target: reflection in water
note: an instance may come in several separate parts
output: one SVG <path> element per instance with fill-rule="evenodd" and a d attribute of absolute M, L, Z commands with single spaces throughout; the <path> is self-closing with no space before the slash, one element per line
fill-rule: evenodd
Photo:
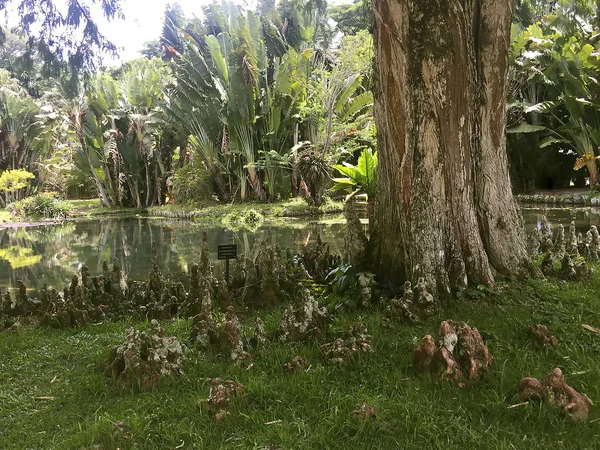
<path fill-rule="evenodd" d="M 566 228 L 570 225 L 571 221 L 575 222 L 576 229 L 577 233 L 585 234 L 589 229 L 591 225 L 600 226 L 600 209 L 596 208 L 526 208 L 522 207 L 522 212 L 525 222 L 528 235 L 535 225 L 539 230 L 547 217 L 552 229 L 556 228 L 560 223 Z"/>
<path fill-rule="evenodd" d="M 0 288 L 14 287 L 20 278 L 29 288 L 37 289 L 46 284 L 60 289 L 67 285 L 83 264 L 87 265 L 93 274 L 101 273 L 103 260 L 111 262 L 115 257 L 130 279 L 144 279 L 150 271 L 151 257 L 151 241 L 156 241 L 161 270 L 176 278 L 185 274 L 189 262 L 199 260 L 203 231 L 207 231 L 212 259 L 218 272 L 222 270 L 222 262 L 217 262 L 217 245 L 222 244 L 237 243 L 239 254 L 249 255 L 256 242 L 262 240 L 271 245 L 279 244 L 282 249 L 288 247 L 297 249 L 315 239 L 318 231 L 333 251 L 340 253 L 343 240 L 343 223 L 325 224 L 294 220 L 278 225 L 265 225 L 255 232 L 241 230 L 236 232 L 226 230 L 219 224 L 211 225 L 161 219 L 129 218 L 71 222 L 63 224 L 29 228 L 11 229 L 0 229 Z"/>
<path fill-rule="evenodd" d="M 87 265 L 93 274 L 101 273 L 103 260 L 110 262 L 116 258 L 130 279 L 144 279 L 150 271 L 152 240 L 156 240 L 161 271 L 175 278 L 185 275 L 189 261 L 198 261 L 201 247 L 202 231 L 207 230 L 212 259 L 218 272 L 222 270 L 222 262 L 217 262 L 217 245 L 233 243 L 238 244 L 238 255 L 249 255 L 257 241 L 264 240 L 267 244 L 298 249 L 316 239 L 317 231 L 329 243 L 333 252 L 342 253 L 344 227 L 342 222 L 314 223 L 298 220 L 292 220 L 276 225 L 264 225 L 255 232 L 241 230 L 236 232 L 228 231 L 219 224 L 210 225 L 163 219 L 130 218 L 126 219 L 104 219 L 74 222 L 30 228 L 0 229 L 0 288 L 14 287 L 20 278 L 29 288 L 41 288 L 44 284 L 63 289 L 82 265 Z M 566 226 L 574 219 L 579 232 L 585 233 L 591 224 L 600 225 L 600 210 L 587 208 L 571 209 L 522 209 L 527 231 L 541 224 L 545 212 L 554 228 L 560 223 Z"/>

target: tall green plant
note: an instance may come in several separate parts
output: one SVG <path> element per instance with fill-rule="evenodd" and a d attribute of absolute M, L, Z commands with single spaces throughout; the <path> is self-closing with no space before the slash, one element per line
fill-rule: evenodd
<path fill-rule="evenodd" d="M 46 126 L 37 118 L 41 111 L 41 101 L 33 98 L 29 94 L 15 79 L 11 78 L 8 71 L 0 68 L 0 169 L 24 169 L 35 172 L 37 163 L 40 158 L 47 155 L 51 148 L 51 138 L 53 130 L 51 125 Z"/>
<path fill-rule="evenodd" d="M 525 28 L 513 27 L 513 42 L 511 46 L 511 58 L 513 63 L 512 84 L 510 107 L 512 121 L 506 131 L 511 135 L 534 135 L 536 144 L 540 148 L 555 148 L 574 151 L 580 156 L 579 163 L 588 167 L 591 187 L 598 183 L 595 154 L 600 143 L 600 121 L 599 104 L 600 92 L 597 81 L 600 76 L 600 63 L 597 57 L 598 50 L 598 39 L 592 39 L 593 28 L 585 18 L 591 19 L 592 9 L 582 3 L 556 2 L 539 23 L 532 24 Z M 538 9 L 544 6 L 537 4 Z"/>
<path fill-rule="evenodd" d="M 170 82 L 170 71 L 161 60 L 141 59 L 128 65 L 116 79 L 106 72 L 92 77 L 83 96 L 72 98 L 60 94 L 56 102 L 64 120 L 76 138 L 77 150 L 81 153 L 87 171 L 92 175 L 102 202 L 105 206 L 129 206 L 144 207 L 160 204 L 165 196 L 167 172 L 158 144 L 165 132 L 166 125 L 162 119 L 159 107 L 162 100 L 164 87 Z M 171 139 L 171 154 L 176 143 Z"/>
<path fill-rule="evenodd" d="M 359 157 L 357 165 L 353 165 L 346 162 L 341 165 L 334 165 L 333 168 L 344 177 L 333 178 L 335 185 L 330 189 L 345 191 L 349 193 L 348 198 L 349 199 L 358 194 L 366 194 L 367 198 L 367 208 L 369 223 L 371 225 L 374 208 L 374 200 L 376 192 L 377 182 L 377 164 L 378 166 L 377 152 L 373 152 L 369 149 L 364 149 Z"/>

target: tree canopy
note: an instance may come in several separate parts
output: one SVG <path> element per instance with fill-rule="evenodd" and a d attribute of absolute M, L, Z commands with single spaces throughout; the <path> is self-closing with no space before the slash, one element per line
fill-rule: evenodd
<path fill-rule="evenodd" d="M 45 72 L 56 74 L 65 66 L 71 73 L 71 78 L 75 79 L 79 73 L 96 69 L 100 58 L 104 54 L 114 54 L 117 50 L 114 44 L 108 40 L 99 28 L 98 17 L 102 16 L 108 20 L 122 17 L 120 0 L 67 0 L 66 4 L 52 0 L 0 0 L 0 10 L 6 11 L 10 19 L 16 20 L 11 30 L 0 28 L 0 46 L 4 46 L 9 38 L 11 31 L 17 30 L 26 37 L 26 51 L 19 57 L 25 65 L 30 66 L 33 58 L 38 54 Z"/>

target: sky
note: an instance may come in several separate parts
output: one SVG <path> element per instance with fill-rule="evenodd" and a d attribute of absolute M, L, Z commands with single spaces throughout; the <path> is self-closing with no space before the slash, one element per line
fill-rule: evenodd
<path fill-rule="evenodd" d="M 140 57 L 139 51 L 143 48 L 143 44 L 148 41 L 159 38 L 162 32 L 162 22 L 166 6 L 170 3 L 179 3 L 187 16 L 202 16 L 202 5 L 210 4 L 213 0 L 122 0 L 122 7 L 126 19 L 102 24 L 101 30 L 116 46 L 121 48 L 119 54 L 121 61 L 110 59 L 104 61 L 105 66 L 117 65 L 122 62 Z M 254 7 L 256 0 L 239 0 L 242 5 Z M 351 3 L 352 0 L 329 0 L 329 4 Z M 57 0 L 58 4 L 63 0 Z"/>
<path fill-rule="evenodd" d="M 162 31 L 164 13 L 168 3 L 179 3 L 186 15 L 191 17 L 195 16 L 202 17 L 202 6 L 212 3 L 213 0 L 120 0 L 125 18 L 108 22 L 103 16 L 99 7 L 93 7 L 91 0 L 80 0 L 82 4 L 92 6 L 92 13 L 99 26 L 100 31 L 112 42 L 118 47 L 118 58 L 103 56 L 103 63 L 105 67 L 117 66 L 124 62 L 140 57 L 140 52 L 143 48 L 145 42 L 160 38 Z M 0 14 L 0 20 L 4 25 L 13 26 L 18 22 L 18 18 L 15 7 Z M 55 6 L 65 14 L 67 8 L 68 0 L 54 0 Z M 253 9 L 256 4 L 257 0 L 233 0 L 237 3 Z M 328 0 L 329 4 L 350 3 L 354 0 Z"/>
<path fill-rule="evenodd" d="M 107 23 L 103 23 L 101 30 L 109 40 L 122 49 L 119 54 L 123 62 L 137 58 L 145 42 L 159 38 L 162 32 L 162 23 L 167 3 L 179 3 L 187 16 L 202 16 L 202 5 L 211 4 L 212 0 L 160 0 L 122 0 L 122 6 L 125 20 L 117 20 Z M 107 60 L 104 64 L 111 65 Z"/>

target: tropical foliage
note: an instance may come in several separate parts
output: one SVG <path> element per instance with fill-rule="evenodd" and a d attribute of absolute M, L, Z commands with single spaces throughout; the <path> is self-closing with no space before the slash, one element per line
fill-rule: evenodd
<path fill-rule="evenodd" d="M 372 94 L 364 88 L 364 74 L 350 71 L 349 64 L 340 64 L 326 55 L 322 48 L 327 41 L 327 27 L 320 18 L 323 8 L 316 2 L 282 2 L 278 11 L 261 4 L 263 15 L 241 10 L 230 2 L 221 6 L 211 5 L 205 9 L 206 19 L 185 21 L 175 10 L 167 14 L 164 40 L 172 52 L 172 64 L 175 82 L 168 91 L 165 110 L 172 121 L 182 126 L 194 154 L 198 154 L 211 173 L 219 200 L 254 198 L 263 201 L 298 194 L 302 183 L 315 203 L 319 203 L 332 158 L 335 124 L 349 122 L 361 114 L 369 114 L 373 101 Z M 301 149 L 312 149 L 313 158 L 302 157 Z"/>
<path fill-rule="evenodd" d="M 545 187 L 567 187 L 570 180 L 579 178 L 579 183 L 583 182 L 582 177 L 578 177 L 571 168 L 587 167 L 590 186 L 598 185 L 596 158 L 600 144 L 600 120 L 599 107 L 600 89 L 597 81 L 600 76 L 600 45 L 595 24 L 595 3 L 585 1 L 562 1 L 556 2 L 524 1 L 519 2 L 516 19 L 521 19 L 513 25 L 513 40 L 511 44 L 511 96 L 509 100 L 510 116 L 508 129 L 509 145 L 514 166 L 521 169 L 521 173 L 512 174 L 514 179 L 527 178 L 540 184 L 539 174 L 545 172 L 546 178 L 558 181 Z"/>
<path fill-rule="evenodd" d="M 41 110 L 40 103 L 30 96 L 10 74 L 7 70 L 0 69 L 0 170 L 13 169 L 26 169 L 33 172 L 40 156 L 46 156 L 50 146 L 49 140 L 51 139 L 52 129 L 41 123 L 37 117 Z"/>
<path fill-rule="evenodd" d="M 202 18 L 188 18 L 176 3 L 166 7 L 162 37 L 146 44 L 139 59 L 109 70 L 98 71 L 92 56 L 113 49 L 88 18 L 81 16 L 94 2 L 68 2 L 72 11 L 68 17 L 56 10 L 47 17 L 36 16 L 43 4 L 36 0 L 0 0 L 0 5 L 21 5 L 34 15 L 25 17 L 21 29 L 3 29 L 0 38 L 0 170 L 26 170 L 35 176 L 24 190 L 11 194 L 9 201 L 35 192 L 54 191 L 73 196 L 97 195 L 105 206 L 146 207 L 176 201 L 210 201 L 214 196 L 222 202 L 254 200 L 269 201 L 301 196 L 318 205 L 332 187 L 333 166 L 360 167 L 359 155 L 376 155 L 372 84 L 373 41 L 370 31 L 371 6 L 365 1 L 332 6 L 321 0 L 261 0 L 253 11 L 226 1 L 205 5 Z M 516 1 L 511 50 L 508 145 L 512 179 L 517 190 L 598 183 L 597 162 L 600 133 L 599 101 L 600 47 L 597 2 L 589 0 L 520 0 Z M 83 26 L 89 39 L 80 49 L 67 40 L 50 44 L 50 39 Z M 100 4 L 109 19 L 121 16 L 118 0 Z M 85 77 L 76 76 L 79 69 L 88 73 Z"/>
<path fill-rule="evenodd" d="M 18 169 L 14 170 L 5 170 L 0 176 L 0 194 L 4 195 L 3 200 L 0 196 L 0 201 L 5 205 L 11 201 L 19 198 L 19 193 L 25 190 L 28 186 L 28 181 L 35 178 L 34 174 L 22 169 Z"/>
<path fill-rule="evenodd" d="M 9 205 L 9 209 L 11 210 L 13 215 L 23 218 L 38 220 L 39 219 L 58 219 L 67 217 L 71 207 L 69 204 L 61 200 L 53 193 L 40 193 L 15 202 Z"/>
<path fill-rule="evenodd" d="M 346 191 L 352 196 L 359 194 L 365 194 L 371 198 L 375 196 L 377 175 L 377 152 L 374 153 L 370 150 L 364 150 L 360 155 L 357 166 L 346 162 L 341 165 L 335 165 L 332 167 L 340 173 L 344 177 L 336 178 L 332 178 L 335 183 L 331 190 L 341 190 Z"/>
<path fill-rule="evenodd" d="M 211 177 L 201 161 L 188 164 L 176 170 L 172 179 L 171 195 L 172 201 L 169 198 L 170 203 L 187 204 L 199 204 L 206 203 L 212 200 L 213 192 Z"/>
<path fill-rule="evenodd" d="M 203 202 L 215 195 L 221 202 L 253 200 L 270 201 L 301 195 L 317 204 L 322 202 L 330 181 L 332 164 L 356 160 L 363 148 L 375 149 L 371 86 L 372 37 L 365 30 L 344 37 L 329 18 L 327 2 L 319 0 L 260 1 L 254 12 L 228 2 L 205 5 L 203 19 L 186 17 L 176 3 L 167 8 L 161 40 L 149 42 L 142 53 L 146 56 L 115 69 L 92 73 L 73 84 L 73 72 L 63 67 L 62 75 L 49 78 L 43 51 L 32 49 L 25 33 L 6 29 L 0 48 L 0 99 L 0 170 L 24 169 L 35 174 L 32 192 L 50 190 L 73 195 L 97 194 L 105 206 L 145 207 L 190 199 L 193 178 L 202 184 L 192 196 Z M 110 50 L 101 39 L 85 51 Z M 107 2 L 111 14 L 118 15 L 118 2 Z M 38 8 L 38 3 L 27 0 L 27 8 Z M 58 21 L 66 27 L 73 25 L 64 18 Z"/>
<path fill-rule="evenodd" d="M 377 152 L 373 153 L 370 149 L 364 149 L 361 154 L 356 165 L 345 162 L 341 165 L 334 165 L 333 167 L 343 177 L 333 178 L 334 184 L 331 190 L 341 190 L 349 193 L 348 200 L 358 194 L 366 194 L 367 198 L 369 224 L 372 224 L 373 206 L 373 201 L 375 197 L 377 185 L 377 164 L 378 166 Z"/>

